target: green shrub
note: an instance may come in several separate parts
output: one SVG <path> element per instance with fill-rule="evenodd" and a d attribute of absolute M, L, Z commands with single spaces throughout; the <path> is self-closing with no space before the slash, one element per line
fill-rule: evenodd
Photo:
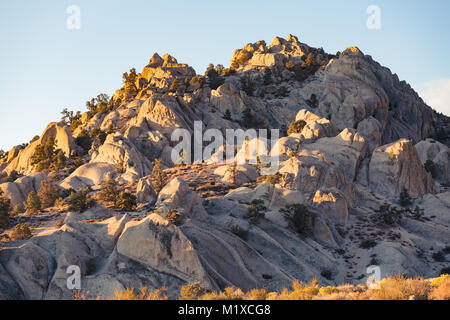
<path fill-rule="evenodd" d="M 402 218 L 402 210 L 396 207 L 392 207 L 392 206 L 386 203 L 385 203 L 377 210 L 375 210 L 374 220 L 379 221 L 387 225 L 394 225 L 398 223 Z"/>
<path fill-rule="evenodd" d="M 265 217 L 265 211 L 267 211 L 267 209 L 264 204 L 264 201 L 260 199 L 254 199 L 249 205 L 247 213 L 245 217 L 253 224 L 257 224 L 258 223 L 260 219 Z"/>
<path fill-rule="evenodd" d="M 0 192 L 0 228 L 5 228 L 8 226 L 9 222 L 9 211 L 11 210 L 10 203 L 10 199 L 9 199 L 3 195 L 3 191 L 1 189 Z"/>
<path fill-rule="evenodd" d="M 26 201 L 24 202 L 24 206 L 27 214 L 32 214 L 39 213 L 41 209 L 41 202 L 39 196 L 33 191 L 29 193 Z"/>
<path fill-rule="evenodd" d="M 173 209 L 169 210 L 165 216 L 165 217 L 170 223 L 178 226 L 181 223 L 182 219 L 182 218 L 181 214 L 177 211 Z"/>
<path fill-rule="evenodd" d="M 304 236 L 310 236 L 313 231 L 315 223 L 315 215 L 312 211 L 311 213 L 306 206 L 301 204 L 294 204 L 286 206 L 285 208 L 280 209 L 280 212 L 284 214 L 285 217 L 288 221 L 293 229 L 298 233 Z"/>
<path fill-rule="evenodd" d="M 90 208 L 94 205 L 94 201 L 91 199 L 89 194 L 90 192 L 90 188 L 86 188 L 80 190 L 76 192 L 72 192 L 66 200 L 66 201 L 69 206 L 69 210 L 79 212 L 83 212 Z"/>
<path fill-rule="evenodd" d="M 136 196 L 130 193 L 126 192 L 120 192 L 116 198 L 115 199 L 114 204 L 117 209 L 124 211 L 131 211 L 135 209 L 136 205 Z"/>
<path fill-rule="evenodd" d="M 400 194 L 399 201 L 399 202 L 402 207 L 407 207 L 411 205 L 412 203 L 412 199 L 409 194 L 408 190 L 404 187 L 403 188 Z"/>
<path fill-rule="evenodd" d="M 54 171 L 63 169 L 65 166 L 66 159 L 63 151 L 59 149 L 56 149 L 55 141 L 51 137 L 42 142 L 41 144 L 37 145 L 35 150 L 31 158 L 31 163 L 35 170 L 39 172 L 42 171 Z"/>
<path fill-rule="evenodd" d="M 32 236 L 31 228 L 30 228 L 28 224 L 24 223 L 23 223 L 15 226 L 12 231 L 10 236 L 11 240 L 16 241 L 23 240 L 27 240 L 31 238 Z"/>
<path fill-rule="evenodd" d="M 128 74 L 126 71 L 123 75 L 124 85 L 124 86 L 126 98 L 134 97 L 138 92 L 138 90 L 136 86 L 137 75 L 136 70 L 135 68 L 131 68 Z"/>
<path fill-rule="evenodd" d="M 82 148 L 83 152 L 83 154 L 87 154 L 91 148 L 92 146 L 92 141 L 88 133 L 84 128 L 78 135 L 75 139 L 76 144 Z"/>
<path fill-rule="evenodd" d="M 114 202 L 120 193 L 118 184 L 116 180 L 112 179 L 108 179 L 101 184 L 101 189 L 98 196 L 100 201 L 109 202 Z"/>
<path fill-rule="evenodd" d="M 151 181 L 156 192 L 158 194 L 167 183 L 168 178 L 167 177 L 166 173 L 164 173 L 163 168 L 162 159 L 155 159 L 153 162 L 153 167 L 151 175 Z"/>
<path fill-rule="evenodd" d="M 232 121 L 232 117 L 231 113 L 229 109 L 228 108 L 225 112 L 225 113 L 223 117 L 223 119 L 230 121 Z"/>
<path fill-rule="evenodd" d="M 301 133 L 303 129 L 306 125 L 306 122 L 302 120 L 298 120 L 300 121 L 296 121 L 292 123 L 291 123 L 288 129 L 287 134 L 290 135 L 294 133 Z"/>
<path fill-rule="evenodd" d="M 55 184 L 52 182 L 48 182 L 50 181 L 42 180 L 40 188 L 38 194 L 37 194 L 39 198 L 41 204 L 41 208 L 44 209 L 54 206 L 55 202 L 59 197 L 59 187 Z"/>
<path fill-rule="evenodd" d="M 279 173 L 277 173 L 273 175 L 264 175 L 257 178 L 257 182 L 261 182 L 265 184 L 270 184 L 275 185 L 280 183 L 282 179 L 282 175 Z"/>

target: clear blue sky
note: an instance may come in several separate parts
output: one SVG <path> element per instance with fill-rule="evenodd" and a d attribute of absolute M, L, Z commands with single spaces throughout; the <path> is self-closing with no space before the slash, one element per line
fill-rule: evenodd
<path fill-rule="evenodd" d="M 234 50 L 250 42 L 265 40 L 270 43 L 275 35 L 285 37 L 290 33 L 297 35 L 301 41 L 316 47 L 322 47 L 332 54 L 354 44 L 416 88 L 450 78 L 449 40 L 450 20 L 450 0 L 413 1 L 399 0 L 391 1 L 364 1 L 348 0 L 342 1 L 224 0 L 174 0 L 170 1 L 106 0 L 15 0 L 0 2 L 0 35 L 3 43 L 0 52 L 0 148 L 7 149 L 41 134 L 47 123 L 59 120 L 59 112 L 64 108 L 84 110 L 85 101 L 101 92 L 111 95 L 121 84 L 122 73 L 133 67 L 141 70 L 155 51 L 161 54 L 169 52 L 181 62 L 190 64 L 201 74 L 209 63 L 228 65 Z M 366 9 L 373 3 L 381 8 L 381 30 L 368 30 Z M 66 26 L 68 5 L 78 5 L 81 9 L 81 30 L 69 30 Z"/>

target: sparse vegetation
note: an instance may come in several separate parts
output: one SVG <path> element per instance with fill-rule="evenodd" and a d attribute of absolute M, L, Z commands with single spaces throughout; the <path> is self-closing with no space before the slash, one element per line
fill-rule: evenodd
<path fill-rule="evenodd" d="M 191 283 L 183 286 L 181 287 L 179 300 L 197 300 L 208 291 L 201 286 L 200 282 L 194 282 L 196 283 Z"/>
<path fill-rule="evenodd" d="M 89 150 L 91 149 L 92 143 L 91 137 L 90 137 L 88 132 L 84 129 L 78 134 L 78 135 L 75 139 L 75 143 L 82 148 L 83 152 L 83 154 L 88 154 Z"/>
<path fill-rule="evenodd" d="M 394 207 L 387 203 L 383 203 L 378 210 L 375 210 L 375 213 L 373 217 L 373 220 L 380 222 L 386 225 L 392 226 L 398 223 L 402 218 L 403 214 L 403 210 L 400 209 L 396 207 Z"/>
<path fill-rule="evenodd" d="M 87 188 L 74 192 L 72 192 L 66 200 L 66 201 L 69 206 L 69 210 L 79 212 L 83 212 L 90 208 L 94 205 L 94 200 L 92 200 L 89 194 L 91 190 L 89 189 L 91 188 Z"/>
<path fill-rule="evenodd" d="M 5 228 L 8 226 L 9 222 L 9 213 L 11 209 L 10 204 L 10 199 L 4 196 L 3 192 L 4 191 L 0 190 L 0 228 Z"/>
<path fill-rule="evenodd" d="M 29 193 L 26 201 L 24 202 L 24 206 L 27 214 L 35 214 L 40 212 L 41 208 L 41 202 L 39 196 L 36 194 L 37 193 L 33 191 Z"/>
<path fill-rule="evenodd" d="M 124 86 L 126 98 L 133 97 L 137 94 L 138 90 L 136 84 L 137 77 L 136 68 L 131 68 L 128 74 L 126 71 L 123 75 Z"/>
<path fill-rule="evenodd" d="M 270 184 L 275 185 L 280 183 L 282 179 L 282 175 L 279 173 L 275 173 L 277 174 L 269 175 L 263 175 L 257 178 L 257 182 L 263 183 L 266 184 Z"/>
<path fill-rule="evenodd" d="M 41 209 L 45 209 L 54 206 L 55 202 L 59 197 L 59 187 L 55 184 L 54 183 L 49 181 L 43 180 L 41 183 L 41 185 L 37 195 L 39 198 L 41 206 Z"/>
<path fill-rule="evenodd" d="M 296 133 L 301 133 L 303 129 L 306 125 L 306 122 L 302 120 L 298 120 L 300 121 L 296 121 L 292 123 L 291 123 L 288 129 L 287 134 L 290 135 Z"/>
<path fill-rule="evenodd" d="M 313 231 L 315 223 L 315 214 L 308 209 L 305 205 L 301 204 L 292 204 L 294 205 L 289 205 L 284 208 L 280 209 L 280 212 L 284 214 L 285 217 L 290 224 L 293 229 L 298 233 L 303 236 L 310 236 Z"/>
<path fill-rule="evenodd" d="M 162 159 L 158 158 L 160 159 L 155 159 L 153 162 L 153 167 L 151 175 L 151 181 L 156 192 L 158 194 L 168 182 L 168 178 L 166 174 L 163 170 L 163 166 Z"/>
<path fill-rule="evenodd" d="M 130 193 L 126 192 L 120 192 L 116 198 L 114 204 L 117 209 L 124 211 L 133 211 L 136 207 L 136 196 Z"/>
<path fill-rule="evenodd" d="M 232 118 L 231 113 L 229 109 L 228 108 L 225 112 L 224 117 L 223 115 L 223 119 L 230 121 L 232 121 Z"/>
<path fill-rule="evenodd" d="M 305 283 L 295 280 L 289 288 L 285 288 L 279 292 L 270 292 L 264 288 L 250 290 L 246 293 L 239 288 L 231 287 L 227 287 L 221 292 L 214 292 L 204 289 L 199 282 L 188 284 L 181 287 L 179 300 L 450 300 L 450 275 L 446 274 L 432 280 L 427 280 L 420 278 L 407 278 L 401 275 L 386 278 L 381 280 L 379 288 L 369 289 L 366 284 L 362 284 L 354 285 L 348 284 L 337 286 L 321 286 L 315 278 L 308 283 Z M 148 291 L 145 287 L 137 294 L 133 289 L 129 288 L 123 291 L 116 290 L 115 294 L 112 300 L 167 300 L 164 287 L 154 291 Z"/>
<path fill-rule="evenodd" d="M 36 171 L 54 171 L 63 169 L 65 166 L 66 159 L 63 151 L 59 149 L 56 149 L 55 140 L 50 138 L 47 139 L 37 146 L 31 158 L 31 163 Z"/>
<path fill-rule="evenodd" d="M 220 75 L 223 71 L 223 66 L 219 65 L 218 64 L 216 69 L 213 64 L 209 64 L 209 65 L 205 73 L 205 76 L 208 80 L 209 87 L 214 90 L 215 90 L 221 85 L 224 83 L 224 79 L 220 77 Z"/>
<path fill-rule="evenodd" d="M 264 205 L 264 201 L 260 199 L 254 199 L 250 204 L 247 211 L 246 218 L 249 219 L 250 223 L 252 224 L 256 224 L 258 223 L 260 219 L 264 218 L 265 214 L 267 210 L 266 206 Z"/>
<path fill-rule="evenodd" d="M 399 202 L 402 207 L 407 207 L 411 205 L 412 203 L 412 199 L 409 194 L 408 190 L 404 187 L 403 188 L 400 194 L 399 198 Z"/>
<path fill-rule="evenodd" d="M 12 231 L 10 236 L 11 240 L 16 241 L 23 240 L 27 240 L 31 238 L 33 236 L 32 233 L 30 226 L 26 223 L 22 223 L 15 226 Z"/>
<path fill-rule="evenodd" d="M 114 202 L 119 193 L 119 187 L 117 181 L 113 179 L 108 179 L 102 183 L 101 186 L 100 191 L 98 195 L 98 199 L 101 201 L 106 202 Z"/>
<path fill-rule="evenodd" d="M 169 210 L 165 216 L 166 219 L 172 224 L 177 226 L 181 224 L 182 218 L 181 214 L 176 210 L 172 209 L 170 210 Z"/>

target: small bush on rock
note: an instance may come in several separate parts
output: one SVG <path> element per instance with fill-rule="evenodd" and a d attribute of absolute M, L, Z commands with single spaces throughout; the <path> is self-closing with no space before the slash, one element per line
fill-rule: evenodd
<path fill-rule="evenodd" d="M 292 204 L 294 205 L 289 205 L 284 208 L 280 209 L 280 212 L 284 214 L 286 219 L 287 219 L 294 230 L 300 234 L 304 236 L 308 236 L 312 234 L 314 228 L 315 222 L 315 215 L 312 211 L 311 213 L 306 206 L 301 204 Z"/>

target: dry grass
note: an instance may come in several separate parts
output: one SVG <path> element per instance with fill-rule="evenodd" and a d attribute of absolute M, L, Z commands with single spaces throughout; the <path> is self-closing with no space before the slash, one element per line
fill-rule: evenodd
<path fill-rule="evenodd" d="M 182 287 L 180 291 L 180 299 L 201 300 L 450 300 L 450 275 L 443 275 L 438 278 L 429 280 L 421 278 L 407 278 L 401 275 L 398 275 L 381 280 L 379 288 L 373 289 L 369 289 L 366 284 L 354 285 L 348 284 L 335 287 L 333 286 L 320 286 L 315 279 L 306 284 L 298 281 L 294 281 L 291 287 L 283 289 L 281 292 L 271 292 L 263 288 L 251 290 L 245 293 L 240 288 L 229 287 L 221 292 L 213 292 L 202 289 L 199 283 L 188 284 Z M 140 293 L 135 293 L 133 289 L 127 289 L 124 291 L 117 291 L 111 300 L 167 300 L 168 298 L 165 292 L 165 288 L 152 291 L 148 291 L 146 287 L 140 288 Z"/>

